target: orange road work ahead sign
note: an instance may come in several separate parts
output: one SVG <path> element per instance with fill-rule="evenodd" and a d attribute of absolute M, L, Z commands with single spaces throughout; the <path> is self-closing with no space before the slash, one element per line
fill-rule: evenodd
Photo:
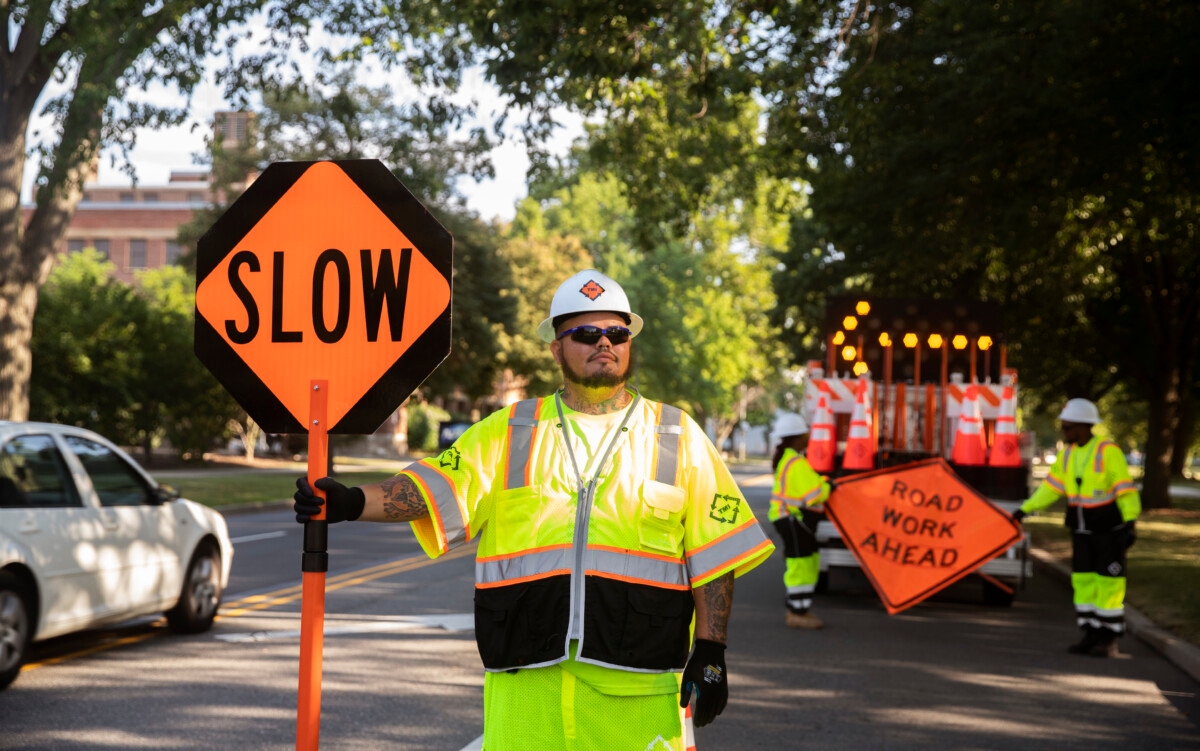
<path fill-rule="evenodd" d="M 270 433 L 307 433 L 312 381 L 329 381 L 326 423 L 330 433 L 371 434 L 450 353 L 452 237 L 380 162 L 376 160 L 272 163 L 198 242 L 195 353 L 258 424 Z"/>
<path fill-rule="evenodd" d="M 942 458 L 928 460 L 854 475 L 840 480 L 825 504 L 827 514 L 875 587 L 890 615 L 916 604 L 967 575 L 1008 548 L 1022 537 L 1021 527 L 1006 513 L 962 481 Z"/>

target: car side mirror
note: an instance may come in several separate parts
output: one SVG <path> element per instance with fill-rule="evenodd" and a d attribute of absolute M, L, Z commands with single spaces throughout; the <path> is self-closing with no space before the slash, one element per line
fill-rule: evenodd
<path fill-rule="evenodd" d="M 171 502 L 180 498 L 180 492 L 175 488 L 169 485 L 161 484 L 156 487 L 154 494 L 154 499 L 156 503 L 163 504 Z"/>

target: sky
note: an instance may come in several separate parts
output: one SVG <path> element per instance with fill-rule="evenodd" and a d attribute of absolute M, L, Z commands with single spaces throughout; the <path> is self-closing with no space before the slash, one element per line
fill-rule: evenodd
<path fill-rule="evenodd" d="M 204 152 L 204 138 L 211 128 L 213 113 L 229 108 L 210 74 L 193 94 L 188 124 L 173 128 L 158 130 L 144 129 L 138 132 L 136 147 L 130 155 L 141 187 L 166 186 L 171 171 L 203 169 L 194 158 Z M 517 202 L 526 195 L 525 179 L 529 164 L 520 137 L 511 137 L 492 152 L 496 178 L 479 183 L 466 177 L 460 181 L 459 188 L 466 197 L 468 206 L 485 219 L 512 220 Z M 463 98 L 476 98 L 485 117 L 501 105 L 495 89 L 474 70 L 464 79 Z M 131 182 L 120 166 L 120 155 L 114 148 L 102 153 L 97 184 L 108 186 L 127 186 Z M 563 126 L 549 148 L 553 154 L 566 153 L 572 140 L 582 133 L 582 119 L 565 111 L 559 115 Z M 22 196 L 24 201 L 31 201 L 31 187 L 36 174 L 36 158 L 26 162 Z M 46 121 L 35 119 L 30 132 L 46 128 Z M 383 82 L 367 78 L 366 82 L 376 86 Z M 111 164 L 113 154 L 118 158 L 118 165 Z M 164 96 L 178 96 L 165 91 Z"/>

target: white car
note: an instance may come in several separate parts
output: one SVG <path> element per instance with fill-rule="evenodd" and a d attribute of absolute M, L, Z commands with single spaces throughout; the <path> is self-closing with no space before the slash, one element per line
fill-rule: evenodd
<path fill-rule="evenodd" d="M 0 690 L 15 680 L 33 642 L 135 617 L 164 612 L 170 629 L 180 633 L 196 633 L 210 629 L 229 578 L 233 552 L 224 518 L 214 510 L 179 497 L 178 491 L 158 483 L 115 444 L 86 429 L 45 423 L 0 421 Z"/>

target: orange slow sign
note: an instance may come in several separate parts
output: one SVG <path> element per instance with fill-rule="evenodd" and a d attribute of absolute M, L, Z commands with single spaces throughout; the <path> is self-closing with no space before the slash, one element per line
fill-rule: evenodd
<path fill-rule="evenodd" d="M 1021 537 L 1020 527 L 1004 512 L 963 482 L 943 459 L 938 458 L 854 475 L 840 480 L 826 503 L 826 512 L 872 582 L 890 615 L 902 611 L 957 581 L 1007 549 Z"/>
<path fill-rule="evenodd" d="M 198 253 L 196 352 L 253 418 L 268 432 L 304 432 L 313 380 L 328 381 L 327 421 L 331 432 L 371 433 L 449 353 L 452 239 L 379 161 L 273 163 L 201 240 Z"/>

